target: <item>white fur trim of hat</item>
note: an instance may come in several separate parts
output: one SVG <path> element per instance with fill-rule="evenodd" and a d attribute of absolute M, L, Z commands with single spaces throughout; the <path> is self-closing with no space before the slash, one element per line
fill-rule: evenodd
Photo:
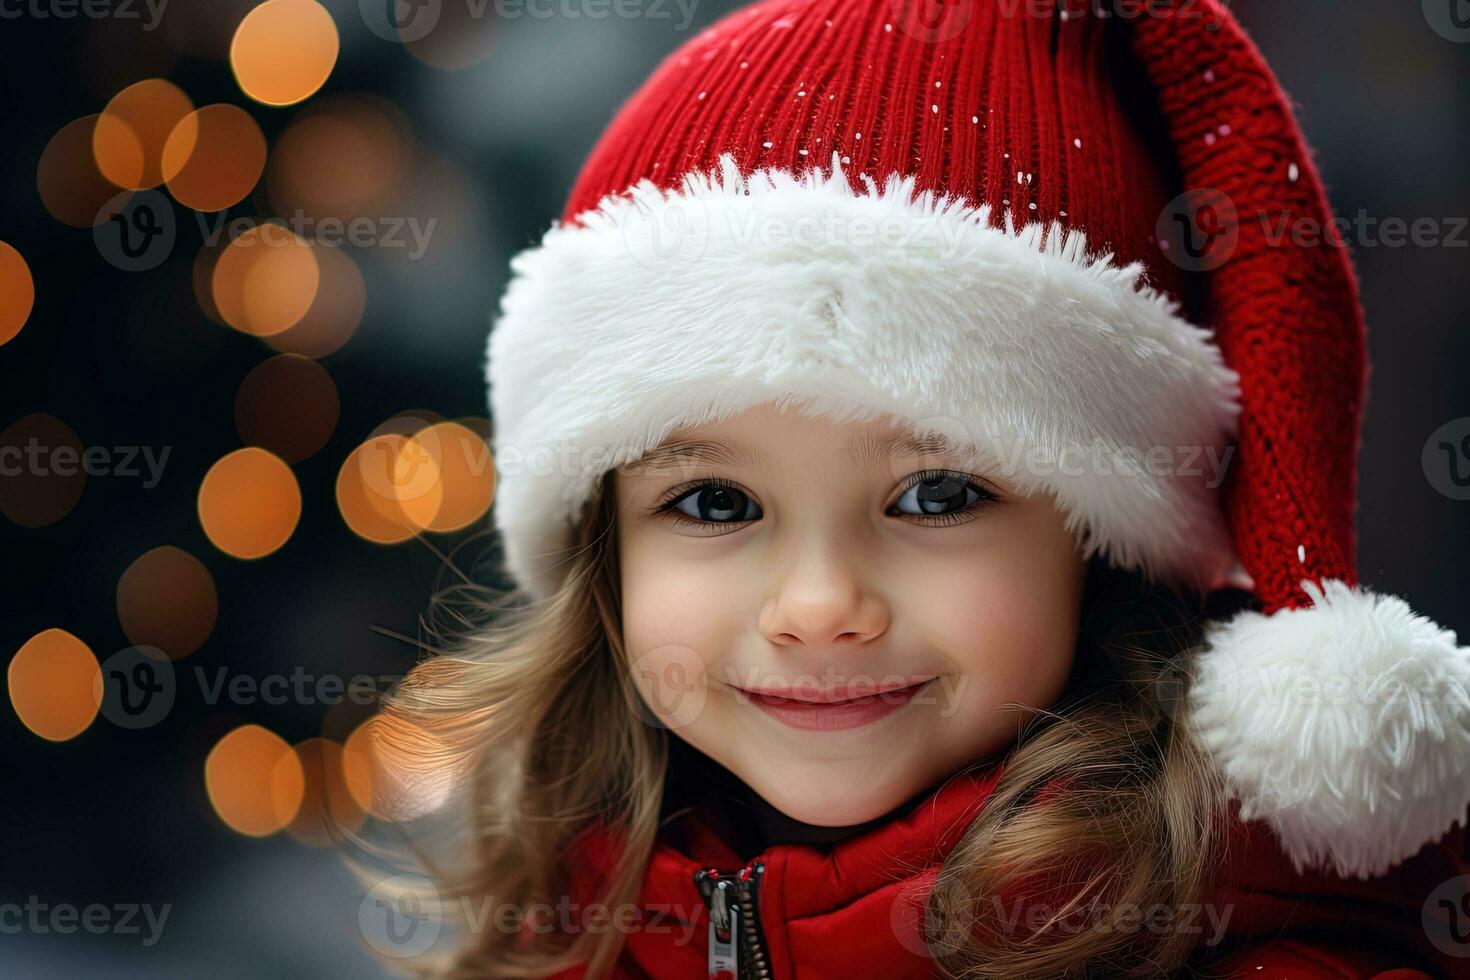
<path fill-rule="evenodd" d="M 1090 250 L 1083 233 L 1057 224 L 993 225 L 989 208 L 914 190 L 914 179 L 894 177 L 856 193 L 835 154 L 831 171 L 758 170 L 743 177 L 728 153 L 709 174 L 691 173 L 673 193 L 644 180 L 518 254 L 488 345 L 488 376 L 499 482 L 494 513 L 512 576 L 536 597 L 556 590 L 572 541 L 573 523 L 602 473 L 640 457 L 678 428 L 717 421 L 768 401 L 845 421 L 886 415 L 979 452 L 1022 492 L 1052 492 L 1085 557 L 1101 551 L 1119 566 L 1207 589 L 1241 576 L 1216 496 L 1239 411 L 1239 382 L 1206 331 L 1182 318 L 1176 303 L 1144 282 L 1142 263 L 1123 265 Z"/>

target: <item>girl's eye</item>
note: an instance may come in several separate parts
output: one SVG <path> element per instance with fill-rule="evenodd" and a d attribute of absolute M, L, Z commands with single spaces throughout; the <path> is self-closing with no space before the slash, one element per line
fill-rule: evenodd
<path fill-rule="evenodd" d="M 953 523 L 967 513 L 998 499 L 994 494 L 979 486 L 961 474 L 942 471 L 927 471 L 916 475 L 915 480 L 893 506 L 900 515 L 926 518 L 936 523 Z"/>
<path fill-rule="evenodd" d="M 660 506 L 659 511 L 669 513 L 681 523 L 712 524 L 731 524 L 760 518 L 763 514 L 758 504 L 748 495 L 733 485 L 723 481 L 712 481 L 694 488 Z"/>

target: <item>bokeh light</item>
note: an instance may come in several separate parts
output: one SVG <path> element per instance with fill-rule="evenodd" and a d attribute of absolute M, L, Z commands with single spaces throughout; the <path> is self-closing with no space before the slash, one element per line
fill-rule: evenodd
<path fill-rule="evenodd" d="M 266 141 L 257 124 L 244 110 L 232 105 L 222 103 L 205 106 L 185 116 L 171 132 L 165 144 L 162 159 L 162 173 L 170 193 L 183 205 L 201 211 L 212 212 L 228 208 L 245 198 L 261 178 L 267 155 Z"/>
<path fill-rule="evenodd" d="M 37 736 L 53 741 L 65 741 L 75 737 L 90 726 L 98 712 L 101 701 L 101 679 L 99 663 L 90 648 L 78 638 L 62 629 L 52 628 L 37 634 L 25 643 L 11 660 L 7 673 L 7 685 L 12 706 L 22 723 Z"/>
<path fill-rule="evenodd" d="M 395 434 L 407 437 L 412 436 L 435 424 L 445 421 L 442 415 L 429 409 L 415 408 L 396 413 L 375 428 L 369 435 L 376 436 Z"/>
<path fill-rule="evenodd" d="M 360 269 L 344 248 L 313 244 L 312 251 L 318 271 L 318 282 L 315 296 L 305 314 L 294 324 L 283 331 L 267 335 L 262 338 L 268 346 L 283 352 L 295 353 L 314 358 L 323 357 L 339 349 L 353 336 L 361 322 L 366 308 L 366 285 Z"/>
<path fill-rule="evenodd" d="M 136 646 L 157 648 L 173 660 L 185 657 L 199 649 L 212 633 L 218 614 L 218 596 L 215 584 L 208 570 L 196 557 L 177 547 L 165 545 L 150 550 L 135 560 L 120 577 L 116 597 L 119 621 L 130 642 Z"/>
<path fill-rule="evenodd" d="M 428 458 L 438 476 L 440 501 L 432 514 L 418 526 L 425 530 L 447 532 L 459 530 L 480 519 L 490 506 L 495 486 L 495 472 L 488 444 L 478 433 L 457 422 L 444 422 L 423 429 L 408 438 L 400 447 L 401 467 L 409 470 L 417 459 Z M 411 519 L 417 515 L 410 509 L 406 512 Z"/>
<path fill-rule="evenodd" d="M 187 95 L 175 85 L 163 79 L 154 78 L 138 82 L 125 88 L 112 98 L 97 120 L 93 136 L 93 150 L 99 172 L 114 184 L 124 189 L 143 189 L 156 187 L 163 182 L 162 158 L 166 142 L 179 123 L 195 109 Z"/>
<path fill-rule="evenodd" d="M 335 24 L 329 12 L 314 0 L 268 0 L 250 11 L 237 27 L 230 49 L 230 62 L 240 88 L 252 99 L 273 106 L 290 105 L 307 98 L 319 89 L 329 76 L 338 56 L 339 40 Z"/>
<path fill-rule="evenodd" d="M 398 543 L 412 537 L 418 529 L 432 520 L 442 500 L 442 488 L 433 459 L 421 451 L 416 455 L 406 455 L 402 451 L 409 438 L 396 432 L 371 437 L 349 454 L 339 471 L 336 486 L 336 497 L 340 513 L 350 530 L 366 540 L 382 544 Z"/>
<path fill-rule="evenodd" d="M 388 198 L 410 171 L 413 151 L 411 126 L 401 110 L 382 98 L 362 93 L 351 93 L 323 98 L 303 109 L 277 139 L 272 150 L 265 181 L 272 207 L 278 214 L 302 213 L 318 219 L 335 218 L 344 222 L 360 215 L 380 211 Z"/>
<path fill-rule="evenodd" d="M 69 514 L 80 500 L 87 478 L 87 460 L 81 441 L 72 429 L 54 416 L 44 413 L 36 413 L 17 419 L 0 434 L 0 512 L 16 524 L 34 528 L 52 524 Z"/>
<path fill-rule="evenodd" d="M 376 712 L 379 695 L 375 692 L 371 697 L 346 697 L 329 706 L 321 718 L 320 735 L 341 745 L 356 728 Z"/>
<path fill-rule="evenodd" d="M 98 168 L 93 150 L 94 134 L 99 115 L 92 114 L 73 121 L 57 132 L 42 151 L 37 167 L 37 191 L 45 208 L 56 220 L 73 227 L 86 229 L 107 221 L 122 211 L 130 196 L 106 178 Z"/>
<path fill-rule="evenodd" d="M 34 304 L 34 282 L 28 265 L 18 251 L 6 242 L 0 241 L 0 345 L 5 344 L 19 333 L 29 316 Z"/>
<path fill-rule="evenodd" d="M 244 378 L 237 393 L 234 408 L 235 424 L 243 442 L 268 449 L 289 463 L 296 463 L 313 455 L 325 445 L 335 429 L 338 420 L 340 405 L 337 389 L 329 374 L 313 360 L 298 354 L 280 354 L 260 363 Z"/>
<path fill-rule="evenodd" d="M 391 821 L 410 820 L 436 810 L 447 801 L 454 785 L 454 769 L 443 744 L 424 728 L 390 712 L 382 712 L 367 719 L 349 737 L 343 747 L 342 769 L 348 790 L 359 807 L 378 818 Z"/>
<path fill-rule="evenodd" d="M 212 749 L 205 761 L 205 785 L 210 801 L 221 820 L 237 833 L 258 837 L 270 835 L 285 828 L 296 816 L 304 796 L 305 779 L 300 759 L 290 745 L 278 736 L 258 725 L 247 724 L 230 731 Z"/>
<path fill-rule="evenodd" d="M 209 319 L 223 326 L 229 326 L 220 313 L 214 299 L 213 275 L 220 257 L 228 246 L 228 243 L 211 245 L 207 242 L 202 245 L 192 265 L 191 274 L 192 289 L 199 308 Z"/>
<path fill-rule="evenodd" d="M 266 336 L 287 330 L 303 318 L 314 302 L 320 281 L 320 272 L 314 248 L 289 228 L 274 221 L 246 228 L 220 254 L 211 276 L 213 303 L 222 319 L 237 330 L 257 336 Z"/>
<path fill-rule="evenodd" d="M 308 845 L 322 847 L 332 846 L 342 831 L 355 831 L 362 825 L 366 816 L 348 788 L 343 768 L 343 750 L 339 744 L 329 739 L 317 737 L 305 740 L 295 747 L 304 775 L 304 791 L 302 805 L 286 830 L 293 838 Z"/>
<path fill-rule="evenodd" d="M 301 512 L 301 494 L 294 475 L 284 461 L 263 449 L 248 447 L 222 457 L 206 474 L 199 490 L 198 511 L 201 524 L 212 543 L 223 552 L 242 559 L 260 558 L 277 550 L 289 539 L 299 520 Z"/>

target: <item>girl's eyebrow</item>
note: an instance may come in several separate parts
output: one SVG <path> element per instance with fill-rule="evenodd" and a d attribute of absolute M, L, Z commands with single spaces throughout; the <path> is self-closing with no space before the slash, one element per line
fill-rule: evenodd
<path fill-rule="evenodd" d="M 901 435 L 878 439 L 865 435 L 858 440 L 857 449 L 841 451 L 856 462 L 871 463 L 885 462 L 895 459 L 929 455 L 959 455 L 950 442 L 941 435 L 921 437 Z"/>
<path fill-rule="evenodd" d="M 623 471 L 630 475 L 638 475 L 647 471 L 682 465 L 686 466 L 698 463 L 732 465 L 760 465 L 770 462 L 769 455 L 737 441 L 726 441 L 682 439 L 664 443 L 650 450 L 636 460 L 624 465 Z"/>
<path fill-rule="evenodd" d="M 765 465 L 771 462 L 769 454 L 737 441 L 680 439 L 662 444 L 622 467 L 625 474 L 634 475 L 667 467 L 702 463 L 713 465 Z M 855 449 L 843 449 L 842 454 L 858 463 L 874 463 L 893 459 L 938 454 L 955 454 L 949 441 L 940 436 L 916 438 L 907 434 L 878 439 L 865 435 L 858 440 Z"/>

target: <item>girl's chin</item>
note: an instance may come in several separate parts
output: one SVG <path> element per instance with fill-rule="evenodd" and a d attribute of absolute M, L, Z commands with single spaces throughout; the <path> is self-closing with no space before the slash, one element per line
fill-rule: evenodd
<path fill-rule="evenodd" d="M 922 786 L 907 784 L 878 785 L 861 773 L 854 773 L 852 784 L 835 786 L 830 776 L 821 780 L 804 780 L 801 775 L 792 773 L 785 779 L 759 780 L 753 789 L 771 808 L 767 818 L 772 824 L 792 823 L 792 832 L 799 832 L 802 826 L 827 830 L 846 829 L 854 833 L 879 822 L 924 790 Z M 802 787 L 798 793 L 788 792 L 791 786 Z"/>

